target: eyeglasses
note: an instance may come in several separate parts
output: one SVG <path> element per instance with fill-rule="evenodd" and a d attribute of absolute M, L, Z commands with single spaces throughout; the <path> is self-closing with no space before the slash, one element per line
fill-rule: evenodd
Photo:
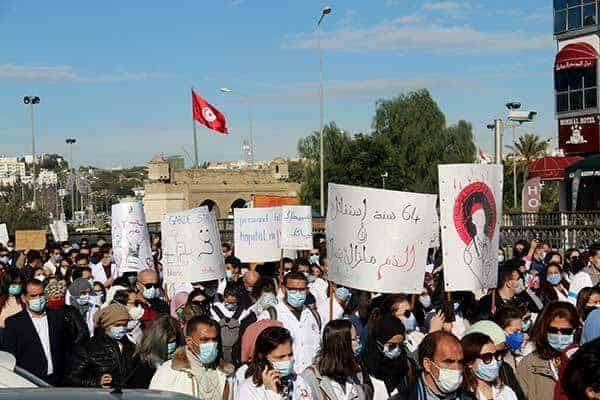
<path fill-rule="evenodd" d="M 574 333 L 574 328 L 558 328 L 550 326 L 550 327 L 547 328 L 547 332 L 551 334 L 571 335 Z"/>
<path fill-rule="evenodd" d="M 490 364 L 492 361 L 494 359 L 498 361 L 502 360 L 503 356 L 504 356 L 504 352 L 500 351 L 495 351 L 497 352 L 491 352 L 480 354 L 479 357 L 485 364 Z"/>

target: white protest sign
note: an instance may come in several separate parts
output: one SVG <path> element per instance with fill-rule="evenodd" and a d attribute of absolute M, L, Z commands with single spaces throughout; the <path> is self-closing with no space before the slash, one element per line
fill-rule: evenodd
<path fill-rule="evenodd" d="M 118 203 L 112 206 L 112 239 L 113 251 L 117 268 L 117 275 L 121 276 L 126 272 L 138 272 L 145 269 L 153 269 L 154 265 L 149 236 L 142 204 L 139 202 Z"/>
<path fill-rule="evenodd" d="M 430 242 L 437 195 L 401 192 L 333 184 L 329 184 L 328 195 L 328 207 L 326 224 L 327 252 L 329 260 L 329 279 L 338 284 L 349 287 L 373 292 L 388 293 L 420 293 L 423 287 L 426 261 Z"/>
<path fill-rule="evenodd" d="M 439 165 L 439 184 L 444 272 L 446 291 L 472 291 L 497 287 L 498 264 L 497 258 L 502 210 L 503 165 L 465 164 L 453 164 L 451 165 Z"/>
<path fill-rule="evenodd" d="M 54 242 L 63 242 L 68 241 L 68 229 L 66 224 L 64 221 L 56 220 L 57 221 L 53 221 L 50 225 L 50 229 L 53 237 Z"/>
<path fill-rule="evenodd" d="M 429 247 L 432 248 L 439 248 L 440 246 L 440 224 L 438 215 L 436 210 L 434 210 L 433 215 L 434 219 L 432 235 L 431 240 Z"/>
<path fill-rule="evenodd" d="M 161 226 L 163 253 L 163 270 L 165 283 L 192 282 L 201 282 L 220 279 L 224 278 L 224 260 L 221 250 L 221 242 L 214 215 L 206 209 L 197 208 L 192 210 L 174 213 L 163 214 L 161 221 Z"/>
<path fill-rule="evenodd" d="M 243 262 L 263 262 L 278 261 L 280 257 L 281 213 L 281 207 L 272 207 L 270 208 L 238 208 L 234 209 L 234 243 L 236 256 Z"/>
<path fill-rule="evenodd" d="M 6 246 L 6 244 L 9 240 L 9 238 L 6 224 L 2 223 L 1 225 L 0 223 L 0 244 Z"/>
<path fill-rule="evenodd" d="M 281 206 L 281 212 L 282 216 L 281 223 L 281 241 L 280 246 L 284 249 L 309 250 L 313 248 L 312 223 L 312 208 L 309 206 Z"/>

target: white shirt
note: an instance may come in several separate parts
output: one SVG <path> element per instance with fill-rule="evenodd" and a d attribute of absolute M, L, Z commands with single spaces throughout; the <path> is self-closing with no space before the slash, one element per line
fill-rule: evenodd
<path fill-rule="evenodd" d="M 570 284 L 569 291 L 572 297 L 576 298 L 581 290 L 586 287 L 593 287 L 592 281 L 590 276 L 587 272 L 581 271 L 576 274 L 573 277 Z"/>
<path fill-rule="evenodd" d="M 45 312 L 40 318 L 35 318 L 29 310 L 27 309 L 28 314 L 32 321 L 41 343 L 47 360 L 47 375 L 51 375 L 54 373 L 52 359 L 49 334 L 49 328 L 47 315 Z"/>
<path fill-rule="evenodd" d="M 494 400 L 517 400 L 517 396 L 511 388 L 504 384 L 501 389 L 496 387 L 492 387 L 493 397 Z M 478 400 L 488 400 L 486 396 L 483 396 L 478 390 L 477 397 Z"/>
<path fill-rule="evenodd" d="M 321 337 L 318 323 L 312 313 L 308 308 L 304 308 L 299 321 L 296 317 L 284 302 L 280 302 L 274 307 L 277 313 L 277 318 L 290 332 L 293 339 L 293 350 L 295 362 L 294 369 L 296 373 L 302 373 L 308 366 L 312 365 L 312 361 L 320 346 L 320 341 Z M 270 314 L 266 311 L 259 315 L 258 320 L 270 319 Z"/>
<path fill-rule="evenodd" d="M 330 302 L 329 297 L 324 301 L 317 302 L 317 309 L 321 319 L 322 328 L 324 328 L 326 324 L 330 321 Z M 333 319 L 339 319 L 343 318 L 344 310 L 335 297 L 334 296 L 332 312 L 333 311 Z"/>
<path fill-rule="evenodd" d="M 240 385 L 237 399 L 252 400 L 281 400 L 282 396 L 268 389 L 264 385 L 258 386 L 260 387 L 255 386 L 251 379 L 248 379 L 243 382 Z M 313 398 L 312 393 L 308 385 L 304 381 L 301 376 L 297 376 L 294 382 L 294 386 L 291 398 L 293 400 L 309 400 Z"/>

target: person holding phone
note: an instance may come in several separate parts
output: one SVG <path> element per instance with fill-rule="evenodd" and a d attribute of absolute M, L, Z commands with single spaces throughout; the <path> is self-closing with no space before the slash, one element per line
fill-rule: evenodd
<path fill-rule="evenodd" d="M 291 334 L 287 329 L 280 327 L 270 327 L 261 332 L 256 340 L 254 356 L 245 375 L 246 379 L 239 387 L 238 398 L 248 400 L 277 400 L 281 399 L 300 400 L 312 399 L 312 392 L 302 377 L 294 373 L 294 357 Z"/>

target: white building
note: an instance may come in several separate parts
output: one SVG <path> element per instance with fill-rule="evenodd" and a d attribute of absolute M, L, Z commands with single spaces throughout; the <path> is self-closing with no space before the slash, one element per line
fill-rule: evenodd
<path fill-rule="evenodd" d="M 56 173 L 52 171 L 43 169 L 41 169 L 37 177 L 37 184 L 40 186 L 50 186 L 57 185 L 58 181 L 58 178 Z"/>
<path fill-rule="evenodd" d="M 21 162 L 20 163 L 16 157 L 0 157 L 0 185 L 7 186 L 11 186 L 17 184 L 15 183 L 25 177 L 25 163 Z"/>

